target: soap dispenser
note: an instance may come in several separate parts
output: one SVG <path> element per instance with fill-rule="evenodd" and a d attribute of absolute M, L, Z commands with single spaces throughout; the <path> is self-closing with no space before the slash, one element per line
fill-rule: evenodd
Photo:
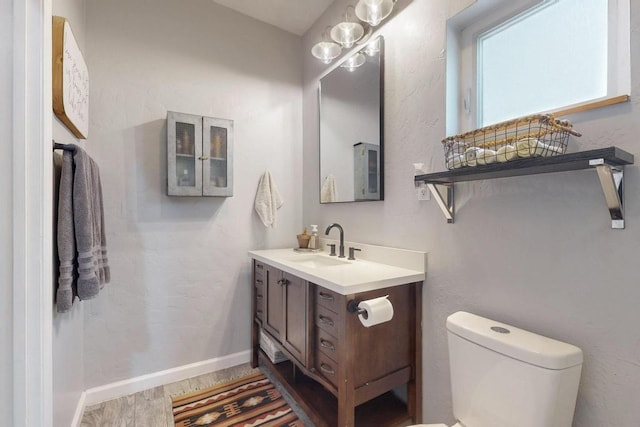
<path fill-rule="evenodd" d="M 318 227 L 319 226 L 311 224 L 313 225 L 310 225 L 311 229 L 311 234 L 308 248 L 313 250 L 318 249 L 319 246 Z"/>

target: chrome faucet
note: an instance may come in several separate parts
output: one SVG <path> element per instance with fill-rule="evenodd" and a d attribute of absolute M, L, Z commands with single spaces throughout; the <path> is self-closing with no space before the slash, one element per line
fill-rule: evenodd
<path fill-rule="evenodd" d="M 332 223 L 327 227 L 325 231 L 325 235 L 328 235 L 331 229 L 335 227 L 339 229 L 340 235 L 339 254 L 339 258 L 343 258 L 345 257 L 344 252 L 344 232 L 342 226 L 337 223 Z"/>

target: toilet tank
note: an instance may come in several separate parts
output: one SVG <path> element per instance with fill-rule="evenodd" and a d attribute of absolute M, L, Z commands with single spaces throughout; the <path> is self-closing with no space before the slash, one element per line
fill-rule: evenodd
<path fill-rule="evenodd" d="M 453 409 L 455 418 L 467 427 L 570 427 L 572 423 L 583 360 L 581 350 L 577 347 L 465 312 L 457 312 L 448 317 L 447 324 L 451 377 Z"/>

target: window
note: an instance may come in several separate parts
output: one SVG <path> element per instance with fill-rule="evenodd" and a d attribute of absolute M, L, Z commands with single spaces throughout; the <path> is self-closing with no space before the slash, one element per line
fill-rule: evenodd
<path fill-rule="evenodd" d="M 628 95 L 630 90 L 629 0 L 477 0 L 474 4 L 450 19 L 448 23 L 447 63 L 455 66 L 448 67 L 448 105 L 447 134 L 454 134 L 533 113 L 563 110 L 569 107 L 582 106 L 587 109 L 599 101 L 610 100 L 620 95 Z"/>

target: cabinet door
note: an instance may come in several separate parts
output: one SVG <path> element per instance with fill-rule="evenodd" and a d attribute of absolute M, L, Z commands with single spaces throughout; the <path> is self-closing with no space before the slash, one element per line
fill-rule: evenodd
<path fill-rule="evenodd" d="M 264 279 L 265 289 L 265 298 L 266 296 L 265 307 L 266 312 L 263 327 L 276 338 L 281 340 L 281 332 L 283 329 L 284 314 L 283 301 L 283 279 L 281 271 L 270 266 L 265 266 L 266 274 Z"/>
<path fill-rule="evenodd" d="M 202 161 L 198 159 L 202 154 L 202 117 L 168 111 L 167 123 L 168 195 L 177 196 L 202 196 Z"/>
<path fill-rule="evenodd" d="M 285 348 L 301 362 L 304 366 L 308 365 L 307 361 L 308 333 L 307 328 L 309 316 L 307 282 L 300 278 L 284 273 L 283 277 L 285 281 L 284 292 L 284 330 L 281 336 L 282 342 Z"/>
<path fill-rule="evenodd" d="M 203 120 L 203 153 L 202 157 L 203 175 L 203 194 L 206 196 L 233 196 L 233 121 L 224 119 L 211 118 L 205 117 Z"/>

